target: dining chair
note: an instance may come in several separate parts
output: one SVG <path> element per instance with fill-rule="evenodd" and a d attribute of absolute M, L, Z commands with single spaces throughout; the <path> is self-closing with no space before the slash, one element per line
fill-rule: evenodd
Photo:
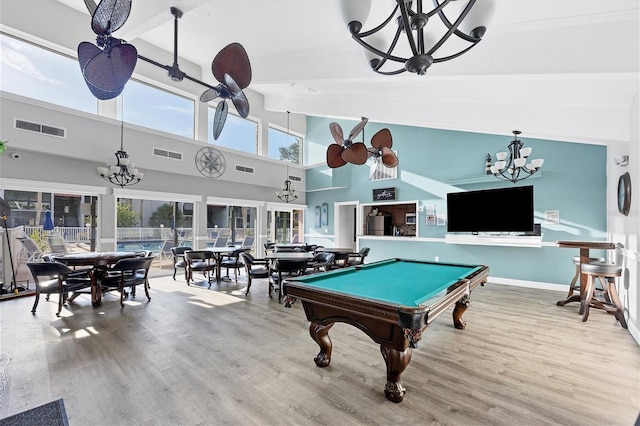
<path fill-rule="evenodd" d="M 124 298 L 127 293 L 125 288 L 130 288 L 130 293 L 131 297 L 135 297 L 136 293 L 136 286 L 143 285 L 147 299 L 151 300 L 149 292 L 148 273 L 154 258 L 152 255 L 148 257 L 137 257 L 121 259 L 116 262 L 112 267 L 106 269 L 99 280 L 102 292 L 107 292 L 113 290 L 117 290 L 120 294 L 120 301 L 121 307 L 124 307 Z"/>
<path fill-rule="evenodd" d="M 234 270 L 234 276 L 236 283 L 238 279 L 239 270 L 243 268 L 244 266 L 239 256 L 242 252 L 243 253 L 250 251 L 250 248 L 239 248 L 229 253 L 223 255 L 221 260 L 220 267 L 226 269 L 226 278 L 230 279 L 229 272 L 230 268 Z"/>
<path fill-rule="evenodd" d="M 211 271 L 215 270 L 216 266 L 214 258 L 214 253 L 208 250 L 192 250 L 184 252 L 186 277 L 188 286 L 193 279 L 193 272 L 201 272 L 206 277 L 210 288 L 211 286 Z"/>
<path fill-rule="evenodd" d="M 192 251 L 192 247 L 184 246 L 182 247 L 172 247 L 171 250 L 172 255 L 174 272 L 173 273 L 173 278 L 175 281 L 176 277 L 177 269 L 180 268 L 185 270 L 185 280 L 186 278 L 186 261 L 184 255 L 185 251 Z"/>
<path fill-rule="evenodd" d="M 365 261 L 366 256 L 368 256 L 370 249 L 369 247 L 364 247 L 358 252 L 349 254 L 349 256 L 346 262 L 348 267 L 349 266 L 360 265 L 364 264 L 364 259 Z"/>
<path fill-rule="evenodd" d="M 276 244 L 275 242 L 266 242 L 268 243 L 264 243 L 264 247 L 265 255 L 266 256 L 274 252 L 275 252 L 275 248 Z"/>
<path fill-rule="evenodd" d="M 72 292 L 77 293 L 92 286 L 92 281 L 87 273 L 77 273 L 62 263 L 51 261 L 49 262 L 28 262 L 27 265 L 33 277 L 36 289 L 35 298 L 31 312 L 35 315 L 39 300 L 41 294 L 46 294 L 48 301 L 51 294 L 58 294 L 58 310 L 56 314 L 59 317 L 63 306 L 67 299 L 68 293 Z"/>
<path fill-rule="evenodd" d="M 276 290 L 278 293 L 278 303 L 281 303 L 282 297 L 282 280 L 283 272 L 289 276 L 301 276 L 307 267 L 308 260 L 275 259 L 270 266 L 269 289 L 269 297 L 271 297 L 272 290 L 277 286 Z"/>
<path fill-rule="evenodd" d="M 314 258 L 308 262 L 305 270 L 305 274 L 311 274 L 321 272 L 325 272 L 330 270 L 334 262 L 335 258 L 335 254 L 328 252 L 319 252 L 314 255 Z"/>
<path fill-rule="evenodd" d="M 252 282 L 252 278 L 268 278 L 270 273 L 269 268 L 268 261 L 265 259 L 256 258 L 247 251 L 245 252 L 241 252 L 239 255 L 240 260 L 244 266 L 247 278 L 247 287 L 244 295 L 248 295 Z"/>

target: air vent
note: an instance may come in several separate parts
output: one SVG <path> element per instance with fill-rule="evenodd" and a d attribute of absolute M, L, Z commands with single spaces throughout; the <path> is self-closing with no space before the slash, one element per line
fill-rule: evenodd
<path fill-rule="evenodd" d="M 289 178 L 292 182 L 293 181 L 301 182 L 301 177 L 295 176 L 290 175 Z"/>
<path fill-rule="evenodd" d="M 45 134 L 58 137 L 64 138 L 66 133 L 65 129 L 26 121 L 18 119 L 15 119 L 14 124 L 14 128 L 18 129 Z"/>
<path fill-rule="evenodd" d="M 244 173 L 248 173 L 253 174 L 254 172 L 254 168 L 246 166 L 244 166 L 236 164 L 235 169 L 236 171 Z"/>
<path fill-rule="evenodd" d="M 181 153 L 157 148 L 153 148 L 153 155 L 155 156 L 172 159 L 178 160 L 182 160 L 183 158 L 183 154 Z"/>

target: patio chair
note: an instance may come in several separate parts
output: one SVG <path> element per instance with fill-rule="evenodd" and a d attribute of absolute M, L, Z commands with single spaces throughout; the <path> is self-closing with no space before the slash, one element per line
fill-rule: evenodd
<path fill-rule="evenodd" d="M 68 253 L 67 247 L 65 242 L 62 236 L 56 234 L 47 235 L 47 240 L 51 253 L 56 254 L 61 254 L 63 255 Z"/>
<path fill-rule="evenodd" d="M 25 236 L 16 239 L 22 243 L 23 249 L 20 254 L 20 258 L 24 261 L 29 262 L 36 262 L 41 261 L 44 254 L 38 247 L 34 241 L 30 238 Z"/>
<path fill-rule="evenodd" d="M 215 247 L 225 247 L 229 238 L 228 236 L 219 236 L 216 240 L 214 246 Z"/>
<path fill-rule="evenodd" d="M 245 236 L 245 237 L 242 243 L 242 247 L 248 248 L 252 248 L 255 240 L 255 237 L 253 236 Z"/>

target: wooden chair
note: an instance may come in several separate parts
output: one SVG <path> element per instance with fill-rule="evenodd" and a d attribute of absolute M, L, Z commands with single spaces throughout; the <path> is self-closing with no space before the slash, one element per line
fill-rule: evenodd
<path fill-rule="evenodd" d="M 59 317 L 63 306 L 66 301 L 69 292 L 79 292 L 84 289 L 90 289 L 92 285 L 92 281 L 86 272 L 78 273 L 61 263 L 52 261 L 50 262 L 28 262 L 27 265 L 34 279 L 36 290 L 34 304 L 31 311 L 34 316 L 39 302 L 40 294 L 46 294 L 49 301 L 49 295 L 54 294 L 58 294 L 58 310 L 56 314 Z"/>
<path fill-rule="evenodd" d="M 175 281 L 176 277 L 177 269 L 181 268 L 185 270 L 185 280 L 187 276 L 186 273 L 186 261 L 184 255 L 185 251 L 190 251 L 193 249 L 190 247 L 185 246 L 181 247 L 172 247 L 171 250 L 174 270 L 173 274 L 173 278 Z"/>
<path fill-rule="evenodd" d="M 248 252 L 241 252 L 239 255 L 240 260 L 244 266 L 247 278 L 247 288 L 244 295 L 248 295 L 252 282 L 253 278 L 269 278 L 269 270 L 268 261 L 265 259 L 259 259 L 255 258 Z"/>
<path fill-rule="evenodd" d="M 575 273 L 570 284 L 567 298 L 569 298 L 573 295 L 574 291 L 580 291 L 580 278 L 581 274 L 580 265 L 580 256 L 573 256 L 572 260 L 576 268 Z M 605 257 L 593 257 L 589 259 L 589 263 L 605 263 Z"/>
<path fill-rule="evenodd" d="M 299 260 L 277 259 L 272 262 L 270 266 L 269 289 L 269 296 L 271 297 L 272 290 L 277 286 L 276 290 L 278 293 L 278 303 L 281 303 L 282 297 L 282 274 L 285 273 L 290 276 L 299 276 L 306 270 L 307 266 L 308 260 Z"/>
<path fill-rule="evenodd" d="M 213 252 L 206 250 L 193 250 L 184 252 L 186 276 L 187 284 L 190 285 L 190 283 L 193 279 L 193 272 L 201 272 L 206 278 L 211 288 L 211 271 L 214 271 L 216 266 Z"/>
<path fill-rule="evenodd" d="M 141 284 L 144 288 L 147 299 L 151 300 L 149 292 L 148 273 L 154 258 L 152 255 L 148 257 L 139 257 L 120 259 L 111 267 L 107 269 L 99 280 L 101 289 L 104 293 L 116 289 L 120 294 L 120 301 L 121 307 L 124 307 L 124 297 L 128 295 L 124 288 L 129 287 L 131 297 L 135 297 L 136 293 L 136 287 Z"/>

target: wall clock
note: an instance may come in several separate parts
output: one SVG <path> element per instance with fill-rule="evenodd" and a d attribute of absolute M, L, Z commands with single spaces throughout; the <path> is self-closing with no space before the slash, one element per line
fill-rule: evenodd
<path fill-rule="evenodd" d="M 196 166 L 198 170 L 203 176 L 215 178 L 220 177 L 224 172 L 226 168 L 226 162 L 222 152 L 212 147 L 203 147 L 196 153 L 195 160 Z"/>
<path fill-rule="evenodd" d="M 631 181 L 630 176 L 627 171 L 626 173 L 620 176 L 618 183 L 618 208 L 619 212 L 626 216 L 630 213 L 631 199 Z"/>

